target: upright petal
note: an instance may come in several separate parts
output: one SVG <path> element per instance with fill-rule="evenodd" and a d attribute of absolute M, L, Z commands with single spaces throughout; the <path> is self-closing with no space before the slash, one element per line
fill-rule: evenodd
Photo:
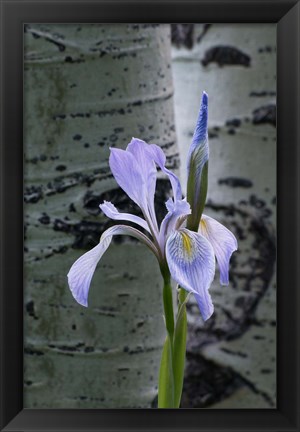
<path fill-rule="evenodd" d="M 130 198 L 138 205 L 143 209 L 145 209 L 147 205 L 146 197 L 145 193 L 146 187 L 145 181 L 137 164 L 135 157 L 129 152 L 121 149 L 111 148 L 111 151 L 109 159 L 110 168 L 114 177 L 119 185 Z"/>
<path fill-rule="evenodd" d="M 156 164 L 160 167 L 161 170 L 167 174 L 170 180 L 172 187 L 174 198 L 174 200 L 181 200 L 182 198 L 182 192 L 181 188 L 180 181 L 176 175 L 168 169 L 165 167 L 166 161 L 166 157 L 163 151 L 160 147 L 155 144 L 151 144 L 149 145 L 148 146 L 148 151 L 151 155 Z"/>
<path fill-rule="evenodd" d="M 208 291 L 215 274 L 215 259 L 212 247 L 208 241 L 204 237 L 197 233 L 182 229 L 173 233 L 168 239 L 166 246 L 166 256 L 170 272 L 175 281 L 186 290 L 194 293 L 200 309 L 203 319 L 206 320 L 213 314 L 213 305 Z"/>
<path fill-rule="evenodd" d="M 165 243 L 168 236 L 177 226 L 177 222 L 183 218 L 191 213 L 190 205 L 187 203 L 186 199 L 174 201 L 170 197 L 166 204 L 168 212 L 161 223 L 159 235 L 159 243 L 163 252 Z"/>
<path fill-rule="evenodd" d="M 155 164 L 153 158 L 149 157 L 149 153 L 148 150 L 149 144 L 148 144 L 142 140 L 136 138 L 132 138 L 131 142 L 127 145 L 127 151 L 131 153 L 134 157 L 138 168 L 144 181 L 147 186 L 148 202 L 154 202 L 157 172 Z"/>
<path fill-rule="evenodd" d="M 97 265 L 99 261 L 109 246 L 113 235 L 128 235 L 137 238 L 145 244 L 158 256 L 157 250 L 151 241 L 142 233 L 136 229 L 128 226 L 120 225 L 116 225 L 105 231 L 102 235 L 98 245 L 75 261 L 68 274 L 68 284 L 74 298 L 80 304 L 87 307 L 88 291 L 89 293 L 90 284 Z"/>
<path fill-rule="evenodd" d="M 143 190 L 141 193 L 145 196 L 146 205 L 144 209 L 144 214 L 154 233 L 158 233 L 158 226 L 155 212 L 154 201 L 156 183 L 157 171 L 155 163 L 151 155 L 148 150 L 150 145 L 142 140 L 133 137 L 131 141 L 128 145 L 126 150 L 135 157 L 136 165 L 140 172 L 140 174 L 143 179 Z"/>
<path fill-rule="evenodd" d="M 106 216 L 113 220 L 119 220 L 128 221 L 137 224 L 150 233 L 150 230 L 148 225 L 146 221 L 140 217 L 138 216 L 127 213 L 120 213 L 117 209 L 111 202 L 105 201 L 104 202 L 104 203 L 99 206 L 100 208 Z"/>
<path fill-rule="evenodd" d="M 214 219 L 208 216 L 202 215 L 199 227 L 199 233 L 205 237 L 209 241 L 212 246 L 217 259 L 220 270 L 220 283 L 223 285 L 229 285 L 229 263 L 232 253 L 237 250 L 238 247 L 236 239 L 232 232 L 225 227 Z"/>

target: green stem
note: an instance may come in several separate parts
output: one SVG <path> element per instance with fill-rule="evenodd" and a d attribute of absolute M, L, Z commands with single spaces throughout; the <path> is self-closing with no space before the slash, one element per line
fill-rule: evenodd
<path fill-rule="evenodd" d="M 180 287 L 179 286 L 178 299 L 179 304 L 178 311 L 181 304 L 182 306 L 183 302 L 184 304 L 188 295 L 188 292 L 182 288 Z"/>
<path fill-rule="evenodd" d="M 171 344 L 171 349 L 173 344 L 174 326 L 174 319 L 173 304 L 172 289 L 170 279 L 170 275 L 169 273 L 164 275 L 164 279 L 163 296 L 164 311 L 166 326 L 167 331 L 170 338 Z"/>
<path fill-rule="evenodd" d="M 176 408 L 179 408 L 180 404 L 183 386 L 186 351 L 187 322 L 186 308 L 186 304 L 188 297 L 188 293 L 183 289 L 179 287 L 178 296 L 178 309 L 175 328 L 173 346 L 173 363 L 174 385 L 174 403 Z"/>
<path fill-rule="evenodd" d="M 183 385 L 184 372 L 186 349 L 186 336 L 187 330 L 186 307 L 187 295 L 186 291 L 180 288 L 178 294 L 178 311 L 175 322 L 174 317 L 172 291 L 169 269 L 161 268 L 164 281 L 163 294 L 163 298 L 165 321 L 167 332 L 167 337 L 164 346 L 161 361 L 159 380 L 158 408 L 179 408 Z"/>
<path fill-rule="evenodd" d="M 173 351 L 174 325 L 174 318 L 173 305 L 172 290 L 169 270 L 166 268 L 161 268 L 164 281 L 163 294 L 163 300 L 165 320 L 167 335 L 162 354 L 160 367 L 158 393 L 158 408 L 175 408 L 175 390 L 173 364 Z"/>

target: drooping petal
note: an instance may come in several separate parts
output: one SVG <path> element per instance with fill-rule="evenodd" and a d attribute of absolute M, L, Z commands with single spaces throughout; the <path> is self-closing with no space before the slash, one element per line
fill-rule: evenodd
<path fill-rule="evenodd" d="M 77 302 L 83 306 L 87 307 L 88 305 L 87 301 L 91 280 L 95 271 L 97 264 L 108 247 L 111 241 L 111 237 L 108 237 L 91 250 L 80 257 L 72 266 L 68 274 L 68 284 L 73 296 Z"/>
<path fill-rule="evenodd" d="M 121 149 L 111 148 L 110 151 L 109 164 L 113 175 L 119 185 L 130 198 L 138 205 L 143 209 L 147 208 L 146 193 L 145 195 L 146 187 L 145 181 L 137 164 L 135 157 L 129 152 Z"/>
<path fill-rule="evenodd" d="M 168 236 L 173 230 L 178 228 L 177 226 L 177 222 L 184 217 L 191 213 L 190 205 L 187 203 L 186 199 L 174 201 L 170 197 L 166 204 L 168 212 L 161 223 L 159 235 L 159 243 L 163 251 L 165 243 Z"/>
<path fill-rule="evenodd" d="M 88 303 L 87 300 L 91 281 L 97 265 L 99 261 L 109 246 L 113 235 L 128 235 L 137 238 L 145 244 L 158 256 L 157 250 L 152 242 L 142 233 L 136 229 L 125 225 L 116 225 L 106 230 L 102 235 L 98 245 L 75 261 L 68 274 L 68 284 L 74 298 L 80 304 L 87 307 Z"/>
<path fill-rule="evenodd" d="M 148 231 L 150 234 L 150 230 L 148 225 L 146 221 L 140 217 L 138 216 L 127 213 L 120 213 L 117 209 L 111 202 L 105 201 L 104 202 L 104 203 L 99 206 L 105 215 L 111 219 L 116 220 L 120 220 L 132 222 L 140 226 L 144 229 Z"/>
<path fill-rule="evenodd" d="M 229 285 L 229 263 L 232 253 L 237 250 L 238 246 L 237 241 L 233 233 L 220 223 L 214 219 L 206 215 L 202 215 L 199 227 L 199 233 L 205 237 L 209 241 L 213 248 L 219 266 L 220 272 L 220 283 L 223 285 Z"/>
<path fill-rule="evenodd" d="M 155 144 L 152 144 L 148 145 L 148 151 L 151 155 L 156 164 L 160 167 L 161 170 L 167 174 L 170 180 L 172 187 L 174 198 L 174 200 L 181 200 L 182 198 L 182 193 L 180 181 L 176 175 L 171 171 L 165 167 L 166 161 L 166 157 L 163 151 L 160 147 Z"/>
<path fill-rule="evenodd" d="M 205 204 L 207 193 L 208 167 L 209 152 L 208 141 L 207 120 L 208 122 L 208 98 L 207 93 L 203 92 L 201 105 L 196 126 L 188 156 L 188 172 L 187 195 L 187 199 L 191 206 L 192 212 L 188 219 L 188 227 L 194 231 L 197 230 Z"/>
<path fill-rule="evenodd" d="M 194 293 L 194 296 L 196 300 L 200 311 L 202 315 L 204 321 L 205 321 L 210 318 L 214 311 L 214 306 L 211 300 L 211 298 L 209 294 L 208 300 L 208 304 L 205 304 L 205 303 L 202 296 L 196 293 Z"/>
<path fill-rule="evenodd" d="M 171 275 L 178 284 L 185 289 L 195 294 L 203 319 L 206 320 L 213 314 L 213 306 L 210 295 L 208 291 L 214 277 L 215 271 L 215 259 L 213 250 L 211 245 L 204 237 L 197 233 L 184 229 L 180 229 L 169 236 L 166 246 L 166 257 Z"/>

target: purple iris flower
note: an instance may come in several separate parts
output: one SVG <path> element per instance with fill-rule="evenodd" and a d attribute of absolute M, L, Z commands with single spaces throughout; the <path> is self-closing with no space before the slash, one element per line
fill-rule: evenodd
<path fill-rule="evenodd" d="M 215 274 L 215 256 L 220 270 L 220 283 L 226 286 L 229 282 L 229 261 L 232 254 L 237 248 L 237 241 L 233 234 L 219 222 L 208 216 L 202 215 L 197 233 L 186 228 L 186 221 L 191 212 L 191 207 L 187 200 L 182 198 L 182 194 L 180 182 L 177 176 L 165 167 L 166 157 L 161 148 L 154 144 L 149 144 L 139 139 L 133 138 L 125 150 L 111 148 L 109 162 L 111 171 L 119 185 L 126 193 L 140 208 L 143 214 L 144 218 L 127 213 L 120 213 L 113 203 L 105 201 L 99 206 L 106 216 L 114 220 L 128 221 L 134 224 L 139 228 L 123 225 L 116 225 L 108 229 L 102 234 L 99 244 L 76 261 L 71 268 L 68 274 L 68 283 L 73 296 L 79 304 L 86 306 L 91 281 L 98 262 L 109 246 L 113 235 L 127 235 L 135 237 L 148 246 L 158 259 L 161 268 L 168 268 L 173 279 L 183 288 L 195 296 L 203 319 L 207 320 L 212 314 L 214 310 L 209 290 Z M 169 198 L 166 204 L 166 214 L 159 227 L 156 216 L 154 205 L 157 171 L 157 166 L 168 176 L 172 186 L 173 198 Z M 197 136 L 207 136 L 207 117 L 203 116 L 203 100 L 190 153 L 189 159 L 196 155 L 199 159 L 199 149 L 204 159 L 208 161 L 208 145 L 203 144 L 203 139 L 199 140 L 202 144 L 197 145 Z M 138 229 L 142 227 L 146 234 Z"/>

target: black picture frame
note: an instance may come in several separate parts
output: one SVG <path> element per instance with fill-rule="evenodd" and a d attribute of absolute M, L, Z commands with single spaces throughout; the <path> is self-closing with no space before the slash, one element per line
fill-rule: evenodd
<path fill-rule="evenodd" d="M 296 0 L 258 0 L 135 1 L 86 1 L 0 0 L 1 12 L 1 160 L 0 177 L 1 184 L 0 241 L 1 266 L 0 313 L 1 332 L 0 337 L 0 431 L 71 431 L 130 431 L 197 431 L 300 431 L 299 364 L 300 309 L 299 282 L 299 176 L 297 168 L 299 163 L 300 15 L 300 2 Z M 23 105 L 23 25 L 27 22 L 150 22 L 277 23 L 277 62 L 278 93 L 277 126 L 278 148 L 277 152 L 278 218 L 277 267 L 278 279 L 278 336 L 277 349 L 278 373 L 277 377 L 278 401 L 277 409 L 213 410 L 115 410 L 77 410 L 63 409 L 59 410 L 23 409 L 22 397 L 23 387 L 23 135 L 22 125 Z"/>

